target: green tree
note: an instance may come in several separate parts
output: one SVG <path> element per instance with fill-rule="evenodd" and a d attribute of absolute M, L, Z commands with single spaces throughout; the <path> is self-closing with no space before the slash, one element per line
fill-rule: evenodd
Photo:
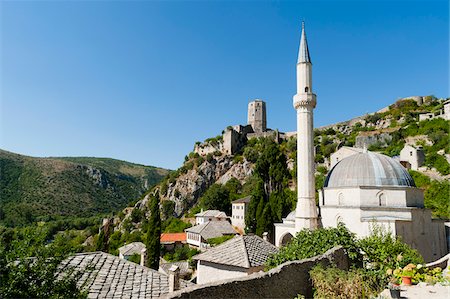
<path fill-rule="evenodd" d="M 340 222 L 337 228 L 322 228 L 314 230 L 305 229 L 301 231 L 293 238 L 289 244 L 281 248 L 279 252 L 268 259 L 265 265 L 269 268 L 275 267 L 287 261 L 304 259 L 325 253 L 328 250 L 336 246 L 340 245 L 344 247 L 349 258 L 356 264 L 362 260 L 357 246 L 355 234 L 351 232 Z"/>
<path fill-rule="evenodd" d="M 209 210 L 211 209 L 223 211 L 229 215 L 231 211 L 231 203 L 229 197 L 229 193 L 228 189 L 223 186 L 219 184 L 212 184 L 200 199 L 200 205 L 205 209 Z"/>
<path fill-rule="evenodd" d="M 161 221 L 160 215 L 159 202 L 159 195 L 158 193 L 150 195 L 149 205 L 150 215 L 147 233 L 146 243 L 147 255 L 147 266 L 156 270 L 159 268 L 160 248 Z"/>
<path fill-rule="evenodd" d="M 254 176 L 256 181 L 252 193 L 252 197 L 246 217 L 247 231 L 260 235 L 264 232 L 268 232 L 270 236 L 273 235 L 273 223 L 281 221 L 281 218 L 289 213 L 292 207 L 292 197 L 290 193 L 286 191 L 288 183 L 291 178 L 290 174 L 287 168 L 286 156 L 281 150 L 279 145 L 269 138 L 261 138 L 254 146 L 260 149 L 260 154 L 255 164 Z"/>
<path fill-rule="evenodd" d="M 164 200 L 162 203 L 162 216 L 163 220 L 166 220 L 173 216 L 174 216 L 175 208 L 175 202 L 174 202 L 170 200 Z"/>
<path fill-rule="evenodd" d="M 3 235 L 1 236 L 0 249 L 0 298 L 85 298 L 87 294 L 81 291 L 77 285 L 77 281 L 83 273 L 69 269 L 63 273 L 57 268 L 66 256 L 63 252 L 52 243 L 47 244 L 47 232 L 44 228 L 28 227 L 16 232 L 14 236 L 9 235 L 6 237 L 13 239 L 8 240 L 9 246 L 6 246 L 5 240 Z"/>

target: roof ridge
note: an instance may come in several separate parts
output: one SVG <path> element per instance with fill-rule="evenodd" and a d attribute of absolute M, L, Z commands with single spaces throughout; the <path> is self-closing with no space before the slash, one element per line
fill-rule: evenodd
<path fill-rule="evenodd" d="M 245 236 L 240 236 L 242 240 L 244 246 L 245 254 L 244 256 L 246 263 L 247 268 L 250 268 L 251 266 L 250 262 L 249 257 L 248 249 L 245 241 Z"/>

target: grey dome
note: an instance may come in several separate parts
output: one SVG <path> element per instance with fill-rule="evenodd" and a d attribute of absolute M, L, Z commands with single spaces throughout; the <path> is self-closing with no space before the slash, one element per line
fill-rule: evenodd
<path fill-rule="evenodd" d="M 324 183 L 324 187 L 347 187 L 370 186 L 392 186 L 415 187 L 414 181 L 405 168 L 400 163 L 389 157 L 381 154 L 370 152 L 362 152 L 348 157 L 337 163 L 329 173 Z"/>

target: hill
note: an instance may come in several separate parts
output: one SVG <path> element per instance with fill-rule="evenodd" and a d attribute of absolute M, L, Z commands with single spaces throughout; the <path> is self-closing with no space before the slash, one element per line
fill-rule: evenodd
<path fill-rule="evenodd" d="M 162 179 L 169 171 L 165 169 L 135 164 L 123 161 L 105 158 L 78 157 L 50 158 L 34 158 L 0 150 L 0 222 L 9 226 L 23 225 L 38 220 L 44 220 L 60 216 L 73 216 L 82 217 L 111 212 L 124 208 L 129 202 L 138 198 L 151 187 Z"/>
<path fill-rule="evenodd" d="M 183 165 L 177 170 L 170 173 L 158 186 L 163 208 L 163 217 L 178 216 L 191 216 L 201 209 L 220 209 L 230 213 L 230 200 L 249 195 L 254 195 L 249 209 L 253 215 L 248 215 L 255 231 L 261 231 L 271 221 L 278 222 L 295 206 L 296 180 L 296 141 L 295 136 L 278 139 L 275 135 L 268 138 L 248 138 L 238 152 L 231 155 L 224 151 L 222 136 L 207 139 L 202 143 L 197 143 L 193 151 L 186 156 Z M 422 147 L 425 155 L 424 165 L 417 171 L 410 171 L 418 187 L 425 190 L 425 207 L 430 208 L 435 218 L 450 219 L 448 197 L 450 172 L 449 121 L 442 117 L 444 101 L 431 96 L 402 99 L 379 111 L 347 121 L 315 129 L 316 169 L 316 189 L 322 188 L 325 177 L 330 169 L 330 155 L 343 146 L 365 147 L 392 157 L 398 156 L 405 143 Z M 138 202 L 135 207 L 146 206 Z M 424 114 L 428 115 L 427 119 L 422 118 Z"/>

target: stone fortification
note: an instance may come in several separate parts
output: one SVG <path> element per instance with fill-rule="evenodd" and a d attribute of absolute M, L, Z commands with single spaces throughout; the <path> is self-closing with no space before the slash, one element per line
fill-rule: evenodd
<path fill-rule="evenodd" d="M 320 264 L 325 267 L 335 264 L 338 268 L 347 270 L 349 266 L 348 258 L 345 254 L 343 247 L 336 247 L 331 249 L 324 254 L 311 258 L 298 261 L 287 262 L 267 272 L 258 272 L 245 277 L 233 279 L 224 280 L 207 284 L 188 287 L 178 291 L 164 295 L 163 298 L 293 298 L 300 294 L 308 298 L 312 298 L 312 287 L 309 272 L 314 266 Z"/>

